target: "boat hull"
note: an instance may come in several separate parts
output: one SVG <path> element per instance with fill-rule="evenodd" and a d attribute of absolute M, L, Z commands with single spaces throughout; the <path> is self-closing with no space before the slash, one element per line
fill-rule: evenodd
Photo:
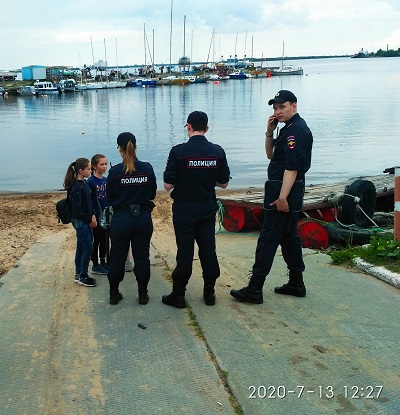
<path fill-rule="evenodd" d="M 297 68 L 299 69 L 272 69 L 271 72 L 271 76 L 278 76 L 297 75 L 303 75 L 303 69 L 301 68 Z"/>

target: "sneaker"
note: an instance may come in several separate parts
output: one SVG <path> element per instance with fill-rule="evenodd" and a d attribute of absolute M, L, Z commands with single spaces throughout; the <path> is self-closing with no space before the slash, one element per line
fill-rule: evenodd
<path fill-rule="evenodd" d="M 108 275 L 107 274 L 108 272 L 106 268 L 105 268 L 101 265 L 97 264 L 99 265 L 93 265 L 92 268 L 91 272 L 94 274 Z"/>
<path fill-rule="evenodd" d="M 104 261 L 103 263 L 103 260 L 101 260 L 100 265 L 108 271 L 108 264 Z"/>
<path fill-rule="evenodd" d="M 80 285 L 88 287 L 95 287 L 96 285 L 96 280 L 88 276 L 82 276 L 84 277 L 80 277 L 78 283 Z"/>
<path fill-rule="evenodd" d="M 127 260 L 125 263 L 125 272 L 132 272 L 132 265 L 131 261 Z"/>
<path fill-rule="evenodd" d="M 75 283 L 79 283 L 79 279 L 80 275 L 79 274 L 75 274 L 75 280 L 74 278 Z"/>

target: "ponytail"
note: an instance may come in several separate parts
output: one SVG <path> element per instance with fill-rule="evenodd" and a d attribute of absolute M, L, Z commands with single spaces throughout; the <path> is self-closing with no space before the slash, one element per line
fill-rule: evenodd
<path fill-rule="evenodd" d="M 63 186 L 65 190 L 69 190 L 73 185 L 76 181 L 76 177 L 79 170 L 83 170 L 90 162 L 88 159 L 84 158 L 78 158 L 77 160 L 71 163 L 70 164 L 65 175 Z"/>
<path fill-rule="evenodd" d="M 128 141 L 125 148 L 125 146 L 122 146 L 122 147 L 124 151 L 123 158 L 123 162 L 125 170 L 125 173 L 129 174 L 135 171 L 136 153 L 136 144 L 133 144 L 132 141 Z"/>

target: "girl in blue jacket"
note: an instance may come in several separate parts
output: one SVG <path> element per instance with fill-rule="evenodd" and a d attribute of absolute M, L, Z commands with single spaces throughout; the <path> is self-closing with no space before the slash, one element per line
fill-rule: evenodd
<path fill-rule="evenodd" d="M 96 228 L 97 224 L 95 213 L 91 199 L 90 190 L 84 179 L 91 175 L 91 165 L 89 160 L 85 158 L 79 158 L 69 165 L 64 180 L 64 188 L 68 193 L 72 210 L 72 224 L 76 231 L 77 241 L 75 260 L 75 281 L 80 285 L 91 287 L 96 286 L 96 280 L 88 276 L 88 269 L 93 247 L 92 228 Z"/>

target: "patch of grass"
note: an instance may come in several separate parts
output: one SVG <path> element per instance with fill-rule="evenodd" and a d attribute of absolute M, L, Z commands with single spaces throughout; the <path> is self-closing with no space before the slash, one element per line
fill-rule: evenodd
<path fill-rule="evenodd" d="M 370 244 L 362 247 L 352 247 L 350 246 L 344 249 L 332 251 L 330 255 L 333 263 L 339 265 L 344 265 L 353 266 L 352 258 L 359 257 L 372 265 L 382 266 L 391 271 L 396 273 L 400 273 L 400 241 L 395 241 L 393 233 L 388 233 L 383 236 L 379 236 L 375 235 L 371 237 Z"/>
<path fill-rule="evenodd" d="M 205 337 L 203 332 L 197 320 L 192 308 L 189 306 L 187 306 L 188 311 L 189 315 L 189 322 L 187 325 L 193 329 L 196 336 L 204 340 L 205 340 Z"/>

